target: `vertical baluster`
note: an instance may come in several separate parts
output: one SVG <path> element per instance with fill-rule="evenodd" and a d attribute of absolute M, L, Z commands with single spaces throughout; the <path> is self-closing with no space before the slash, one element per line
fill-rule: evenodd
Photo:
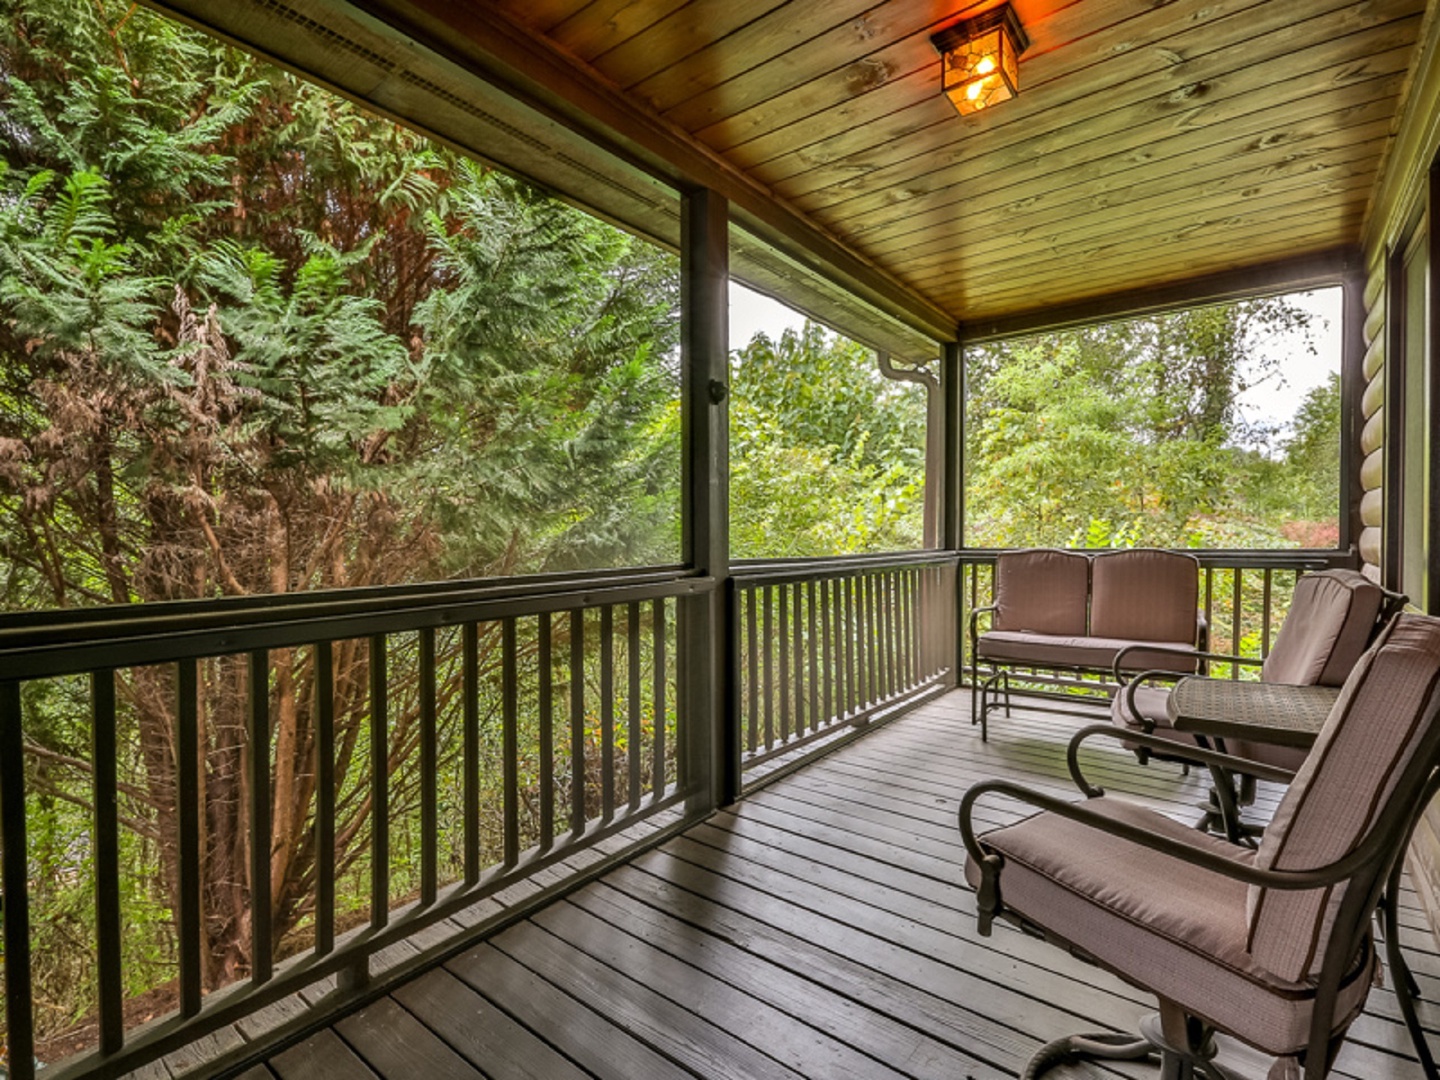
<path fill-rule="evenodd" d="M 502 757 L 503 866 L 508 869 L 516 865 L 519 859 L 518 740 L 518 716 L 517 625 L 515 616 L 508 616 L 502 622 Z"/>
<path fill-rule="evenodd" d="M 835 659 L 834 648 L 835 639 L 832 633 L 834 606 L 830 579 L 822 579 L 819 583 L 821 609 L 820 620 L 822 637 L 821 652 L 823 666 L 822 695 L 822 714 L 826 723 L 832 722 L 836 717 L 834 687 L 838 669 Z"/>
<path fill-rule="evenodd" d="M 872 706 L 881 702 L 885 696 L 884 673 L 884 623 L 882 575 L 873 573 L 867 576 L 868 622 L 867 648 L 870 660 L 870 702 Z"/>
<path fill-rule="evenodd" d="M 792 613 L 792 624 L 793 628 L 792 641 L 793 672 L 794 732 L 798 736 L 806 731 L 805 710 L 804 706 L 806 690 L 803 609 L 803 589 L 801 583 L 797 582 L 790 586 L 793 590 Z"/>
<path fill-rule="evenodd" d="M 899 570 L 886 570 L 883 580 L 886 599 L 884 606 L 886 610 L 886 686 L 887 696 L 894 697 L 900 691 L 900 635 L 896 632 L 899 627 L 896 617 L 896 579 L 900 574 Z"/>
<path fill-rule="evenodd" d="M 857 580 L 860 591 L 860 659 L 861 707 L 869 709 L 878 699 L 876 683 L 876 577 L 868 573 Z"/>
<path fill-rule="evenodd" d="M 250 896 L 252 931 L 251 960 L 252 983 L 258 985 L 270 981 L 273 961 L 271 866 L 272 844 L 272 827 L 269 696 L 269 658 L 266 650 L 260 649 L 249 653 L 250 843 Z"/>
<path fill-rule="evenodd" d="M 1268 568 L 1263 571 L 1263 585 L 1262 610 L 1263 614 L 1262 633 L 1262 659 L 1268 657 L 1270 650 L 1272 623 L 1272 593 L 1273 571 Z"/>
<path fill-rule="evenodd" d="M 1215 636 L 1213 606 L 1213 581 L 1214 573 L 1213 568 L 1207 567 L 1204 573 L 1204 598 L 1206 626 L 1209 637 L 1209 651 L 1215 651 Z M 1202 671 L 1204 667 L 1202 662 Z"/>
<path fill-rule="evenodd" d="M 539 827 L 539 846 L 541 851 L 547 851 L 552 847 L 554 836 L 554 752 L 553 671 L 551 613 L 543 612 L 538 615 L 538 691 L 540 816 Z"/>
<path fill-rule="evenodd" d="M 335 768 L 335 706 L 333 644 L 325 639 L 314 646 L 315 684 L 316 762 L 316 842 L 317 878 L 315 955 L 322 956 L 334 950 L 336 885 L 335 864 L 336 783 Z"/>
<path fill-rule="evenodd" d="M 1238 566 L 1232 569 L 1232 611 L 1231 615 L 1232 647 L 1231 651 L 1233 655 L 1241 655 L 1242 625 L 1242 569 Z M 1238 681 L 1240 674 L 1240 663 L 1231 663 L 1231 678 Z"/>
<path fill-rule="evenodd" d="M 755 752 L 759 744 L 759 725 L 760 709 L 759 696 L 761 681 L 761 673 L 759 667 L 759 643 L 757 629 L 757 614 L 758 598 L 756 590 L 752 587 L 744 590 L 746 609 L 746 632 L 748 700 L 748 739 L 746 748 L 749 753 Z"/>
<path fill-rule="evenodd" d="M 913 570 L 908 568 L 896 572 L 894 585 L 896 602 L 895 614 L 898 655 L 897 660 L 898 682 L 899 690 L 904 691 L 913 688 L 913 665 L 911 653 L 910 626 L 910 581 Z"/>
<path fill-rule="evenodd" d="M 628 752 L 629 804 L 632 812 L 638 810 L 641 801 L 642 785 L 641 767 L 642 763 L 642 708 L 640 603 L 632 601 L 628 606 L 626 619 L 628 675 L 628 711 L 629 715 Z"/>
<path fill-rule="evenodd" d="M 120 893 L 119 834 L 117 795 L 118 787 L 115 676 L 112 671 L 98 671 L 91 675 L 91 742 L 93 771 L 94 833 L 91 844 L 94 859 L 97 942 L 97 973 L 99 1016 L 99 1050 L 104 1055 L 120 1050 L 124 1043 L 123 984 L 121 936 L 123 932 Z"/>
<path fill-rule="evenodd" d="M 388 702 L 387 642 L 384 634 L 375 634 L 369 640 L 370 671 L 370 741 L 372 838 L 371 843 L 371 927 L 382 928 L 388 923 L 389 890 L 389 863 Z"/>
<path fill-rule="evenodd" d="M 32 1003 L 33 994 L 30 949 L 29 882 L 24 775 L 23 714 L 19 682 L 7 681 L 0 683 L 0 838 L 3 842 L 3 860 L 0 864 L 0 887 L 4 900 L 3 936 L 5 965 L 5 991 L 10 1080 L 33 1080 L 34 1033 Z"/>
<path fill-rule="evenodd" d="M 613 608 L 607 604 L 600 610 L 601 686 L 601 703 L 600 714 L 602 753 L 602 818 L 607 822 L 613 818 L 615 802 L 615 769 L 614 736 L 615 705 L 614 694 L 614 641 Z"/>
<path fill-rule="evenodd" d="M 812 728 L 817 730 L 822 727 L 828 718 L 828 714 L 821 714 L 819 710 L 819 640 L 817 632 L 819 617 L 817 610 L 818 589 L 816 581 L 812 578 L 807 584 L 808 673 L 809 709 Z"/>
<path fill-rule="evenodd" d="M 424 627 L 419 632 L 419 699 L 420 721 L 419 746 L 420 764 L 421 871 L 420 903 L 425 906 L 434 903 L 438 889 L 438 749 L 437 684 L 434 627 Z"/>
<path fill-rule="evenodd" d="M 464 839 L 464 879 L 467 886 L 477 883 L 481 875 L 480 804 L 479 773 L 480 769 L 479 664 L 479 625 L 473 621 L 462 625 L 462 791 Z"/>
<path fill-rule="evenodd" d="M 858 587 L 858 580 L 856 576 L 851 575 L 844 578 L 845 592 L 845 633 L 844 637 L 846 656 L 845 668 L 846 682 L 846 714 L 850 715 L 857 711 L 860 699 L 860 688 L 858 684 L 859 665 L 857 655 L 859 636 L 856 615 L 856 595 Z"/>
<path fill-rule="evenodd" d="M 583 609 L 576 609 L 569 614 L 570 644 L 569 668 L 570 690 L 570 722 L 572 781 L 571 806 L 571 830 L 574 837 L 583 835 L 586 820 L 585 803 L 585 741 L 584 630 L 585 614 Z"/>
<path fill-rule="evenodd" d="M 778 683 L 779 705 L 780 739 L 782 743 L 788 740 L 791 732 L 790 721 L 790 699 L 791 695 L 790 678 L 790 641 L 789 590 L 787 585 L 781 584 L 773 587 L 778 594 L 778 619 L 779 679 Z"/>
<path fill-rule="evenodd" d="M 666 685 L 667 678 L 666 645 L 666 601 L 657 598 L 653 603 L 652 614 L 653 627 L 654 707 L 655 722 L 654 735 L 654 762 L 652 767 L 654 791 L 654 798 L 658 800 L 664 796 L 666 788 Z M 753 663 L 750 676 L 754 679 Z"/>
<path fill-rule="evenodd" d="M 764 742 L 767 749 L 773 747 L 775 735 L 774 720 L 774 697 L 773 693 L 774 679 L 773 656 L 773 605 L 772 588 L 761 584 L 760 588 L 763 599 L 762 626 L 762 656 L 763 670 L 762 689 L 764 709 Z"/>
<path fill-rule="evenodd" d="M 920 617 L 920 602 L 923 577 L 926 572 L 923 568 L 916 568 L 910 572 L 907 596 L 909 618 L 908 623 L 912 677 L 912 683 L 917 686 L 923 681 L 925 674 L 922 661 L 922 643 Z"/>
<path fill-rule="evenodd" d="M 191 658 L 177 662 L 176 803 L 178 858 L 180 878 L 176 921 L 178 930 L 180 1014 L 187 1018 L 199 1013 L 201 1006 L 202 974 L 202 921 L 199 764 L 199 684 L 197 662 Z"/>

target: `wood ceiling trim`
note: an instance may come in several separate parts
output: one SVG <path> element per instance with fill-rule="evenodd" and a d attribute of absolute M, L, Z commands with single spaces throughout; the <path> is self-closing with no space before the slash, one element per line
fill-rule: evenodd
<path fill-rule="evenodd" d="M 958 138 L 997 133 L 1015 121 L 1004 114 L 1026 97 L 1063 78 L 1078 75 L 1098 65 L 1115 63 L 1115 58 L 1158 46 L 1174 28 L 1144 17 L 1154 14 L 1154 5 L 1129 2 L 1093 3 L 1088 0 L 1053 13 L 1049 18 L 1025 24 L 1033 44 L 1022 59 L 1022 95 L 1005 110 L 962 118 L 938 95 L 938 70 L 929 40 L 929 26 L 916 33 L 912 50 L 913 66 L 846 105 L 846 110 L 864 109 L 864 114 L 831 120 L 825 111 L 726 149 L 727 156 L 748 169 L 764 165 L 764 175 L 773 179 L 785 178 L 828 163 L 839 162 L 844 169 L 851 154 L 875 149 L 889 141 L 891 124 L 911 137 L 929 128 L 942 147 Z M 1165 18 L 1188 22 L 1215 15 L 1216 6 L 1206 0 L 1182 0 L 1165 9 Z M 1260 0 L 1230 0 L 1231 6 L 1253 4 Z M 794 159 L 809 163 L 797 168 L 788 163 Z M 1097 51 L 1084 43 L 1093 38 Z M 912 153 L 930 152 L 927 146 Z M 855 145 L 844 145 L 854 136 Z"/>
<path fill-rule="evenodd" d="M 1002 317 L 970 320 L 961 326 L 961 344 L 974 344 L 1027 334 L 1080 327 L 1119 318 L 1140 316 L 1191 306 L 1309 290 L 1342 284 L 1347 275 L 1357 271 L 1361 261 L 1358 249 L 1346 246 L 1222 273 L 1208 274 L 1067 304 L 1033 308 Z"/>
<path fill-rule="evenodd" d="M 875 8 L 876 0 L 829 0 L 822 4 L 791 0 L 767 18 L 751 22 L 678 62 L 672 62 L 626 87 L 683 129 L 690 130 L 715 120 L 716 114 L 706 103 L 722 101 L 731 112 L 743 101 L 759 101 L 770 95 L 773 87 L 788 86 L 835 66 L 830 57 L 844 51 L 853 55 L 858 43 L 871 36 L 886 35 L 886 19 L 914 18 L 897 5 Z M 974 7 L 983 0 L 970 0 L 968 7 Z M 699 122 L 689 119 L 698 112 Z"/>
<path fill-rule="evenodd" d="M 1377 175 L 1372 154 L 1350 172 L 1320 176 L 1305 172 L 1269 186 L 1255 187 L 1238 200 L 1231 197 L 1187 198 L 1183 190 L 1173 194 L 1163 217 L 1150 207 L 1134 207 L 1135 213 L 1095 215 L 1084 218 L 1084 225 L 1074 229 L 1026 230 L 1023 235 L 995 233 L 988 236 L 980 235 L 963 245 L 963 262 L 980 267 L 992 262 L 1008 273 L 1032 254 L 1066 255 L 1071 248 L 1089 246 L 1109 237 L 1119 225 L 1125 227 L 1127 235 L 1146 235 L 1146 229 L 1133 230 L 1130 222 L 1151 222 L 1155 231 L 1174 229 L 1254 212 L 1258 208 L 1282 209 L 1299 200 L 1310 206 L 1341 203 L 1348 209 L 1365 202 Z M 955 247 L 938 240 L 906 262 L 907 273 L 919 276 L 933 269 L 948 268 L 955 272 Z"/>
<path fill-rule="evenodd" d="M 845 215 L 825 210 L 814 215 L 864 245 L 889 232 L 896 236 L 962 219 L 969 214 L 997 210 L 1021 212 L 1051 192 L 1084 191 L 1087 196 L 1126 186 L 1153 169 L 1164 175 L 1177 168 L 1207 164 L 1229 155 L 1251 156 L 1290 142 L 1303 149 L 1325 136 L 1326 116 L 1330 116 L 1331 136 L 1373 118 L 1375 108 L 1393 111 L 1395 98 L 1384 93 L 1395 84 L 1386 80 L 1367 80 L 1327 100 L 1319 94 L 1244 116 L 1227 124 L 1213 125 L 1147 140 L 1145 130 L 1136 135 L 1122 132 L 1087 148 L 1053 148 L 1042 141 L 1035 156 L 1021 151 L 994 160 L 993 168 L 983 171 L 957 169 L 947 187 L 913 195 L 905 187 L 892 194 L 890 200 L 862 213 Z"/>
<path fill-rule="evenodd" d="M 1261 213 L 1216 217 L 1203 223 L 1206 239 L 1196 241 L 1183 227 L 1139 238 L 1120 237 L 1055 253 L 1051 258 L 1015 268 L 1013 275 L 996 274 L 977 282 L 968 275 L 936 273 L 934 287 L 941 292 L 946 281 L 954 281 L 952 293 L 964 300 L 966 311 L 991 312 L 1027 307 L 1038 301 L 1063 301 L 1071 297 L 1137 288 L 1149 281 L 1170 281 L 1203 265 L 1230 270 L 1259 258 L 1261 252 L 1321 251 L 1356 238 L 1365 215 L 1364 203 L 1325 214 L 1318 226 L 1302 214 L 1279 218 Z"/>
<path fill-rule="evenodd" d="M 639 33 L 686 4 L 689 0 L 649 0 L 643 4 L 628 0 L 594 0 L 546 33 L 554 42 L 585 61 L 593 63 L 594 59 Z M 504 5 L 513 13 L 523 12 L 529 0 Z"/>
<path fill-rule="evenodd" d="M 1036 252 L 1016 261 L 988 259 L 978 271 L 960 251 L 952 267 L 934 267 L 917 276 L 939 291 L 954 296 L 956 289 L 944 283 L 958 279 L 958 287 L 967 296 L 984 294 L 990 297 L 1028 293 L 1066 276 L 1069 284 L 1097 281 L 1116 273 L 1138 280 L 1144 273 L 1174 264 L 1200 266 L 1199 256 L 1215 255 L 1220 266 L 1244 262 L 1250 249 L 1280 235 L 1308 239 L 1312 242 L 1297 243 L 1297 250 L 1356 244 L 1364 206 L 1358 202 L 1349 206 L 1292 206 L 1284 212 L 1240 212 L 1196 222 L 1158 222 L 1148 229 L 1132 230 L 1121 224 L 1111 236 Z M 1070 268 L 1070 275 L 1062 275 L 1057 268 Z"/>
<path fill-rule="evenodd" d="M 1309 117 L 1280 132 L 1264 124 L 1249 130 L 1240 126 L 1233 139 L 1208 147 L 1202 161 L 1186 154 L 1148 163 L 1146 168 L 1062 168 L 1055 172 L 1065 183 L 1051 185 L 1035 182 L 999 188 L 893 222 L 883 221 L 853 232 L 855 242 L 875 258 L 882 259 L 894 252 L 914 257 L 922 253 L 928 236 L 951 239 L 978 231 L 986 236 L 1032 230 L 1085 214 L 1128 208 L 1155 195 L 1179 191 L 1224 195 L 1233 176 L 1257 172 L 1263 180 L 1284 178 L 1300 170 L 1322 170 L 1357 160 L 1355 128 L 1388 121 L 1393 114 L 1394 96 L 1378 92 L 1375 100 L 1351 105 L 1334 114 L 1321 102 L 1317 111 L 1341 125 L 1337 130 L 1308 132 Z M 1379 152 L 1368 142 L 1362 144 L 1364 154 Z"/>
<path fill-rule="evenodd" d="M 709 3 L 700 13 L 692 3 L 675 11 L 636 34 L 618 43 L 591 62 L 597 71 L 627 92 L 637 83 L 659 71 L 671 70 L 678 64 L 686 64 L 718 39 L 726 38 L 757 20 L 769 21 L 784 0 L 725 0 L 725 3 Z"/>
<path fill-rule="evenodd" d="M 957 138 L 998 131 L 1016 124 L 1033 124 L 1036 115 L 1075 101 L 1083 112 L 1090 92 L 1114 88 L 1158 71 L 1171 73 L 1218 48 L 1197 33 L 1201 26 L 1219 26 L 1224 41 L 1232 43 L 1248 39 L 1234 24 L 1254 20 L 1253 34 L 1297 23 L 1294 6 L 1281 3 L 1286 13 L 1279 16 L 1265 0 L 1179 0 L 1174 4 L 1135 18 L 1126 29 L 1132 30 L 1121 51 L 1114 51 L 1114 36 L 1106 27 L 1075 26 L 1066 31 L 1080 39 L 1073 44 L 1056 35 L 1063 47 L 1047 52 L 1030 49 L 1021 61 L 1022 93 L 1004 109 L 957 118 L 933 86 L 927 93 L 910 84 L 917 97 L 894 106 L 928 102 L 937 124 L 944 118 Z M 686 124 L 703 142 L 729 154 L 768 131 L 804 120 L 813 133 L 825 132 L 827 110 L 862 93 L 883 93 L 888 85 L 920 69 L 938 75 L 938 64 L 928 38 L 934 27 L 916 25 L 913 33 L 843 67 L 790 87 L 770 99 L 701 128 Z M 1322 17 L 1348 0 L 1307 0 L 1306 12 L 1313 10 Z M 1089 14 L 1086 4 L 1066 8 L 1082 19 Z M 1415 4 L 1421 0 L 1379 0 L 1386 4 Z"/>
<path fill-rule="evenodd" d="M 1312 225 L 1302 220 L 1285 222 L 1258 235 L 1221 239 L 1197 248 L 1157 246 L 1143 261 L 1107 253 L 1107 259 L 1067 262 L 1068 275 L 1048 275 L 1037 285 L 1016 284 L 982 291 L 961 282 L 956 298 L 980 320 L 1004 317 L 1013 312 L 1091 302 L 1102 302 L 1111 294 L 1139 291 L 1153 284 L 1186 279 L 1199 264 L 1218 275 L 1242 272 L 1249 266 L 1268 262 L 1294 254 L 1335 249 L 1337 231 L 1331 223 Z M 1342 234 L 1356 237 L 1362 214 L 1352 214 Z"/>
<path fill-rule="evenodd" d="M 758 25 L 745 43 L 751 65 L 727 79 L 717 80 L 695 92 L 663 96 L 664 83 L 656 84 L 651 92 L 657 107 L 670 119 L 689 131 L 701 131 L 794 91 L 798 87 L 822 78 L 849 87 L 874 87 L 881 78 L 880 89 L 923 68 L 930 70 L 932 87 L 938 87 L 938 58 L 929 43 L 929 34 L 974 12 L 986 0 L 879 4 L 845 19 L 834 19 L 835 12 L 851 12 L 861 5 L 848 0 L 845 7 L 792 0 L 792 6 L 825 18 L 816 22 L 814 35 L 799 48 L 782 39 L 767 40 Z M 907 42 L 905 59 L 895 59 L 890 44 L 876 50 L 876 43 Z M 757 161 L 732 155 L 747 144 L 725 147 L 728 156 L 749 168 Z M 790 141 L 808 139 L 809 131 L 790 131 Z M 823 113 L 815 116 L 822 124 L 827 121 Z M 636 89 L 651 87 L 648 79 Z"/>
<path fill-rule="evenodd" d="M 926 194 L 954 185 L 954 177 L 985 169 L 984 156 L 1003 146 L 1033 145 L 1047 137 L 1065 146 L 1088 140 L 1090 130 L 1123 130 L 1135 121 L 1132 109 L 1150 102 L 1152 106 L 1169 103 L 1173 113 L 1184 115 L 1212 98 L 1220 102 L 1232 96 L 1229 83 L 1237 83 L 1233 95 L 1260 92 L 1289 78 L 1325 70 L 1357 82 L 1390 71 L 1369 67 L 1368 56 L 1411 48 L 1420 17 L 1412 15 L 1302 49 L 1293 49 L 1293 36 L 1278 31 L 1255 40 L 1254 64 L 1239 65 L 1238 49 L 1217 53 L 1130 81 L 1107 98 L 1108 111 L 1077 125 L 1071 101 L 1046 103 L 1038 93 L 1029 99 L 1036 114 L 1033 125 L 1020 124 L 967 140 L 962 133 L 944 147 L 933 147 L 928 153 L 853 176 L 821 190 L 797 193 L 791 183 L 778 185 L 803 212 L 814 213 L 824 210 L 847 218 L 884 204 L 895 189 Z M 1008 106 L 1027 99 L 1024 93 Z M 1367 58 L 1357 63 L 1355 55 Z"/>
<path fill-rule="evenodd" d="M 1296 59 L 1261 69 L 1249 69 L 1208 83 L 1201 99 L 1177 102 L 1173 93 L 1157 93 L 1126 108 L 1089 119 L 1083 124 L 1037 131 L 1025 138 L 975 137 L 959 158 L 951 148 L 938 172 L 950 177 L 987 179 L 1018 162 L 1065 152 L 1067 163 L 1078 154 L 1089 160 L 1139 149 L 1151 150 L 1159 143 L 1187 134 L 1193 140 L 1208 130 L 1213 141 L 1232 138 L 1237 125 L 1289 121 L 1283 108 L 1296 109 L 1298 117 L 1314 115 L 1386 94 L 1397 95 L 1412 53 L 1408 42 L 1367 56 L 1363 65 L 1348 65 L 1342 79 L 1337 79 L 1335 54 Z M 841 163 L 839 168 L 855 180 L 832 178 L 843 173 L 827 168 L 831 187 L 823 189 L 805 186 L 823 170 L 815 169 L 786 180 L 763 168 L 756 171 L 782 195 L 798 203 L 811 197 L 826 198 L 825 192 L 860 194 L 863 174 L 876 171 L 875 155 L 884 151 L 872 148 Z"/>
<path fill-rule="evenodd" d="M 601 145 L 611 147 L 681 187 L 704 186 L 726 196 L 739 218 L 773 244 L 790 249 L 819 273 L 837 278 L 883 311 L 943 341 L 953 339 L 955 317 L 839 241 L 773 195 L 765 187 L 663 119 L 641 107 L 546 40 L 492 7 L 481 10 L 437 0 L 363 0 L 360 6 L 399 31 L 502 84 L 511 94 L 581 131 Z"/>

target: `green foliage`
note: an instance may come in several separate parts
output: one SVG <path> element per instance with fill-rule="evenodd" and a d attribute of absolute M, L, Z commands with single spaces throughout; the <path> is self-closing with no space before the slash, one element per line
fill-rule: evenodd
<path fill-rule="evenodd" d="M 762 333 L 734 354 L 730 411 L 731 469 L 731 552 L 739 558 L 820 556 L 919 548 L 923 543 L 926 400 L 923 388 L 884 379 L 871 351 L 808 322 L 800 334 L 787 330 L 776 343 Z"/>
<path fill-rule="evenodd" d="M 1276 378 L 1274 363 L 1255 351 L 1254 342 L 1265 337 L 1309 329 L 1309 315 L 1280 297 L 1205 308 L 1001 343 L 967 352 L 967 543 L 981 547 L 1045 545 L 1100 547 L 1147 545 L 1197 547 L 1329 546 L 1335 538 L 1313 542 L 1338 511 L 1338 379 L 1308 398 L 1296 418 L 1294 432 L 1272 455 L 1253 448 L 1270 440 L 1271 433 L 1246 426 L 1237 409 L 1238 398 L 1252 383 Z"/>

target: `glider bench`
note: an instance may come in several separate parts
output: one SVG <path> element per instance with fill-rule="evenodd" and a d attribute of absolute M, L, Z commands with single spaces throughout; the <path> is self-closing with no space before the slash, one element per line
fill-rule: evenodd
<path fill-rule="evenodd" d="M 981 724 L 982 740 L 988 738 L 988 712 L 1002 696 L 1008 712 L 1011 672 L 1023 672 L 1023 683 L 1056 689 L 1027 689 L 1024 692 L 1065 702 L 1069 713 L 1078 704 L 1095 704 L 1094 691 L 1103 691 L 1107 709 L 1116 686 L 1110 682 L 1081 681 L 1081 676 L 1119 674 L 1116 663 L 1120 656 L 1124 672 L 1156 670 L 1196 673 L 1201 652 L 1207 646 L 1204 616 L 1198 613 L 1199 561 L 1192 555 L 1160 549 L 1109 550 L 1095 555 L 1058 549 L 1007 550 L 996 557 L 993 602 L 970 613 L 972 721 Z M 980 631 L 980 618 L 989 616 L 988 630 Z M 1091 702 L 1071 691 L 1090 691 Z"/>

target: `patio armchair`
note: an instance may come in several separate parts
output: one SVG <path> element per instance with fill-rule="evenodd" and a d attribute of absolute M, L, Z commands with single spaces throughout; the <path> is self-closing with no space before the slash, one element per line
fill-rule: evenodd
<path fill-rule="evenodd" d="M 1202 660 L 1261 667 L 1260 681 L 1269 684 L 1340 687 L 1383 623 L 1406 599 L 1384 589 L 1357 571 L 1340 569 L 1308 573 L 1297 581 L 1290 608 L 1265 659 L 1207 652 L 1199 654 Z M 1182 676 L 1171 670 L 1149 670 L 1128 677 L 1122 665 L 1134 668 L 1123 653 L 1117 659 L 1114 676 L 1122 688 L 1111 701 L 1111 721 L 1124 730 L 1150 733 L 1184 748 L 1195 745 L 1194 736 L 1172 730 L 1168 709 L 1169 685 Z M 1226 748 L 1229 754 L 1294 771 L 1304 760 L 1305 752 L 1288 747 L 1236 742 Z M 1140 749 L 1142 760 L 1152 752 Z"/>
<path fill-rule="evenodd" d="M 972 721 L 981 723 L 983 739 L 987 738 L 992 696 L 1003 694 L 1008 711 L 1010 671 L 1022 669 L 1033 683 L 1106 690 L 1112 687 L 1078 681 L 1077 675 L 1107 675 L 1120 664 L 1132 673 L 1162 667 L 1181 673 L 1196 671 L 1196 661 L 1185 656 L 1205 647 L 1205 621 L 1197 613 L 1199 563 L 1192 555 L 1159 549 L 1119 550 L 1092 555 L 1056 549 L 1029 549 L 1003 552 L 995 558 L 994 603 L 975 609 L 970 616 Z M 1071 712 L 1086 699 L 1068 696 L 1061 711 Z M 992 674 L 982 683 L 980 665 L 990 667 Z M 981 632 L 980 618 L 989 616 L 989 628 Z"/>
<path fill-rule="evenodd" d="M 1332 687 L 1335 693 L 1382 626 L 1405 605 L 1406 596 L 1386 590 L 1357 571 L 1339 569 L 1309 573 L 1298 580 L 1292 602 L 1268 656 L 1263 659 L 1211 653 L 1201 654 L 1204 660 L 1261 667 L 1259 683 L 1269 686 Z M 1126 743 L 1144 763 L 1151 756 L 1189 764 L 1188 748 L 1212 745 L 1203 737 L 1173 729 L 1169 706 L 1170 684 L 1182 676 L 1166 671 L 1148 671 L 1125 680 L 1117 659 L 1117 678 L 1124 683 L 1111 702 L 1111 722 L 1123 730 L 1151 734 L 1174 747 L 1155 750 Z M 1241 771 L 1238 787 L 1230 774 L 1214 770 L 1216 784 L 1200 828 L 1222 827 L 1234 839 L 1256 830 L 1240 821 L 1240 808 L 1254 801 L 1254 774 Z M 1274 766 L 1293 772 L 1305 761 L 1307 749 L 1257 740 L 1217 741 L 1214 747 L 1243 760 Z M 1257 684 L 1233 681 L 1231 686 L 1237 694 Z"/>
<path fill-rule="evenodd" d="M 1159 1052 L 1164 1080 L 1231 1075 L 1215 1063 L 1215 1032 L 1224 1032 L 1276 1058 L 1271 1080 L 1320 1080 L 1328 1074 L 1350 1024 L 1362 1009 L 1377 968 L 1372 918 L 1383 897 L 1397 890 L 1404 852 L 1419 815 L 1440 787 L 1440 618 L 1403 614 L 1393 620 L 1348 676 L 1313 749 L 1294 778 L 1257 850 L 1237 845 L 1095 788 L 1081 776 L 1072 743 L 1071 769 L 1088 800 L 1070 803 L 1004 782 L 979 783 L 961 801 L 960 826 L 967 853 L 965 878 L 976 889 L 980 932 L 990 934 L 995 916 L 1014 921 L 1159 998 L 1159 1011 L 1133 1040 L 1110 1033 L 1055 1041 L 1035 1055 L 1022 1076 L 1032 1079 L 1054 1063 L 1093 1051 L 1108 1057 L 1140 1057 Z M 977 835 L 971 816 L 977 800 L 999 794 L 1040 809 L 1019 822 Z M 1204 764 L 1226 769 L 1245 763 L 1264 778 L 1285 779 L 1284 771 L 1196 748 L 1189 753 Z M 1400 1006 L 1428 1077 L 1436 1075 L 1408 994 L 1399 994 Z M 1164 745 L 1157 738 L 1096 724 L 1084 736 Z M 1386 932 L 1386 947 L 1397 978 L 1407 975 L 1394 932 Z"/>

